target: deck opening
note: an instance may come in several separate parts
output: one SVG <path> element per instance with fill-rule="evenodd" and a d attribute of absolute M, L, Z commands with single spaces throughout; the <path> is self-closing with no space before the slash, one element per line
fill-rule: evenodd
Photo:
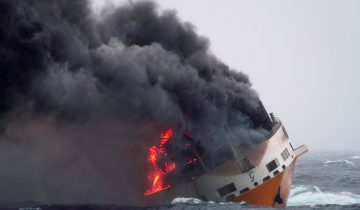
<path fill-rule="evenodd" d="M 205 197 L 207 196 L 201 195 L 200 198 L 202 201 L 207 202 L 209 200 Z"/>
<path fill-rule="evenodd" d="M 245 188 L 241 190 L 240 189 L 240 194 L 244 193 L 250 190 L 249 189 L 247 186 L 246 188 Z"/>
<path fill-rule="evenodd" d="M 217 191 L 221 197 L 222 197 L 237 190 L 235 185 L 232 183 L 230 184 L 229 184 L 225 186 L 218 189 Z"/>
<path fill-rule="evenodd" d="M 232 194 L 226 197 L 226 202 L 232 202 L 234 200 L 235 196 L 236 195 Z"/>
<path fill-rule="evenodd" d="M 278 160 L 276 157 L 275 159 L 268 163 L 266 166 L 269 172 L 272 172 L 273 171 L 280 165 Z"/>
<path fill-rule="evenodd" d="M 265 176 L 267 177 L 263 178 L 263 182 L 265 182 L 269 180 L 270 180 L 270 176 Z"/>
<path fill-rule="evenodd" d="M 279 174 L 279 171 L 277 170 L 276 169 L 273 173 L 275 177 L 277 174 Z"/>

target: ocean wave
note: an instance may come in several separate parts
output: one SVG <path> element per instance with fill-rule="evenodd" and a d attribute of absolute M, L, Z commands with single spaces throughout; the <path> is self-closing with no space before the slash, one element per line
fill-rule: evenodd
<path fill-rule="evenodd" d="M 360 156 L 352 156 L 351 159 L 360 159 Z"/>
<path fill-rule="evenodd" d="M 353 167 L 357 166 L 352 162 L 348 160 L 342 159 L 340 160 L 328 160 L 324 162 L 325 165 L 336 164 L 336 165 L 345 166 L 349 166 Z"/>
<path fill-rule="evenodd" d="M 179 197 L 174 199 L 173 199 L 171 203 L 172 205 L 179 204 L 184 204 L 182 203 L 191 204 L 228 204 L 233 202 L 220 202 L 208 201 L 206 202 L 196 198 L 191 198 Z M 247 203 L 245 202 L 239 202 L 241 203 L 236 203 L 236 205 L 247 205 Z"/>
<path fill-rule="evenodd" d="M 203 203 L 203 201 L 196 198 L 189 198 L 180 197 L 173 199 L 173 201 L 171 203 L 172 205 L 181 203 L 196 204 Z"/>
<path fill-rule="evenodd" d="M 341 183 L 346 183 L 354 185 L 354 186 L 359 184 L 360 183 L 360 179 L 359 177 L 355 177 L 345 176 L 343 177 L 335 178 L 335 181 Z"/>
<path fill-rule="evenodd" d="M 165 210 L 165 209 L 170 210 L 193 210 L 197 209 L 216 210 L 228 210 L 249 209 L 253 209 L 260 210 L 264 208 L 249 205 L 245 202 L 238 203 L 232 202 L 221 202 L 207 201 L 207 202 L 200 200 L 196 198 L 189 198 L 179 197 L 174 199 L 173 200 L 170 206 L 162 206 L 162 207 L 158 209 Z"/>
<path fill-rule="evenodd" d="M 298 186 L 292 189 L 288 201 L 288 206 L 306 206 L 327 205 L 331 204 L 338 205 L 345 205 L 360 204 L 360 195 L 354 194 L 350 192 L 339 192 L 341 193 L 333 192 L 325 192 L 321 191 L 319 187 L 315 186 L 305 186 L 301 185 L 303 186 Z"/>

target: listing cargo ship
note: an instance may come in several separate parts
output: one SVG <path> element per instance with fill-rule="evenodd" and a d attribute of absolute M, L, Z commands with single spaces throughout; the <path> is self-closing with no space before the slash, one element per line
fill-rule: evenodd
<path fill-rule="evenodd" d="M 241 151 L 242 149 L 230 143 L 226 144 L 229 150 L 233 153 L 232 157 L 228 158 L 210 169 L 207 164 L 207 157 L 201 153 L 201 148 L 195 145 L 197 141 L 190 135 L 185 133 L 182 137 L 182 142 L 189 142 L 184 145 L 194 147 L 191 150 L 192 157 L 183 165 L 187 166 L 183 170 L 180 177 L 176 172 L 176 168 L 179 163 L 173 162 L 168 158 L 157 159 L 160 156 L 171 156 L 166 150 L 167 143 L 170 142 L 174 135 L 172 130 L 168 130 L 161 135 L 160 145 L 151 147 L 149 154 L 149 160 L 153 167 L 153 171 L 150 175 L 151 185 L 149 189 L 144 193 L 145 197 L 155 204 L 162 204 L 171 200 L 177 197 L 187 197 L 198 198 L 204 201 L 229 202 L 245 202 L 252 205 L 257 205 L 282 208 L 286 206 L 292 183 L 292 177 L 294 172 L 296 161 L 301 155 L 308 151 L 306 144 L 295 149 L 292 145 L 284 126 L 279 119 L 275 117 L 272 113 L 268 114 L 260 101 L 258 110 L 262 113 L 262 118 L 258 120 L 269 133 L 264 141 L 252 147 L 249 151 L 245 152 Z M 181 155 L 186 156 L 187 153 L 182 152 Z"/>

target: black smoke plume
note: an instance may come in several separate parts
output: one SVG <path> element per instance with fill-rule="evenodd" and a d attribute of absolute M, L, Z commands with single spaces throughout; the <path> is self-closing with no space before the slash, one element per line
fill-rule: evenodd
<path fill-rule="evenodd" d="M 160 11 L 154 2 L 128 3 L 107 13 L 100 17 L 96 17 L 85 0 L 0 0 L 0 172 L 0 202 L 12 200 L 36 200 L 46 202 L 71 202 L 139 204 L 143 194 L 145 178 L 147 148 L 156 142 L 160 131 L 168 127 L 185 127 L 195 133 L 200 140 L 210 138 L 214 144 L 222 144 L 225 138 L 235 144 L 252 145 L 263 140 L 267 132 L 259 125 L 258 96 L 245 74 L 231 69 L 209 52 L 209 41 L 196 33 L 194 27 L 189 23 L 180 22 L 174 11 Z"/>

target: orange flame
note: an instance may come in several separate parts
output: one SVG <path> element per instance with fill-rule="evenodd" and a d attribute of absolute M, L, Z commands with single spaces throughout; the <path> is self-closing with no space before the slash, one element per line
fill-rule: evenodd
<path fill-rule="evenodd" d="M 173 134 L 173 131 L 170 129 L 169 129 L 164 132 L 160 134 L 160 147 L 164 147 L 162 146 L 164 145 L 169 141 Z"/>
<path fill-rule="evenodd" d="M 173 130 L 169 129 L 160 134 L 160 145 L 157 147 L 152 145 L 149 149 L 149 154 L 148 158 L 149 166 L 148 178 L 149 184 L 149 189 L 144 192 L 144 195 L 147 196 L 167 189 L 170 188 L 170 185 L 164 183 L 163 179 L 165 175 L 176 168 L 176 166 L 175 162 L 171 162 L 165 161 L 164 165 L 166 169 L 161 169 L 158 164 L 158 157 L 165 157 L 167 156 L 166 152 L 164 148 L 164 145 L 169 141 L 173 134 Z"/>
<path fill-rule="evenodd" d="M 186 164 L 187 165 L 189 165 L 194 163 L 198 160 L 195 158 L 188 160 Z"/>

